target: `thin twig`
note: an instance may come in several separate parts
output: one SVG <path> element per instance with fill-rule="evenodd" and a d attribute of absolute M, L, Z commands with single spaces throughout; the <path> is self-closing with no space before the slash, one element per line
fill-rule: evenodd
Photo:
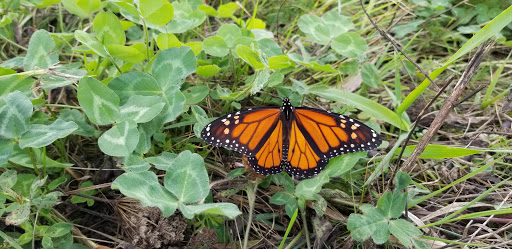
<path fill-rule="evenodd" d="M 488 41 L 483 43 L 478 49 L 475 55 L 471 60 L 467 67 L 462 76 L 456 84 L 452 93 L 448 98 L 442 107 L 429 128 L 412 153 L 403 164 L 402 169 L 403 171 L 408 172 L 412 171 L 415 165 L 414 163 L 425 149 L 428 144 L 433 137 L 437 132 L 444 122 L 447 117 L 449 113 L 453 108 L 458 99 L 462 94 L 476 72 L 484 56 L 491 46 Z"/>

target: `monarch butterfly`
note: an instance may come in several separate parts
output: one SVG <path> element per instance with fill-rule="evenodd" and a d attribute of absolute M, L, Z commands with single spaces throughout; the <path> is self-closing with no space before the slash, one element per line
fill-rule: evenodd
<path fill-rule="evenodd" d="M 382 141 L 381 137 L 372 129 L 357 120 L 340 115 L 318 109 L 306 107 L 293 107 L 288 98 L 284 98 L 282 107 L 269 107 L 253 108 L 228 114 L 217 119 L 205 126 L 201 133 L 201 138 L 209 144 L 232 149 L 247 156 L 250 164 L 256 172 L 264 175 L 275 174 L 285 170 L 290 174 L 307 178 L 318 174 L 327 164 L 329 159 L 343 154 L 374 149 L 378 147 Z"/>

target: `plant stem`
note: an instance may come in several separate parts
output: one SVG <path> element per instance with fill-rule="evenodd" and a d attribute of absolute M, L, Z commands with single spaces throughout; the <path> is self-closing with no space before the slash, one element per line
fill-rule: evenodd
<path fill-rule="evenodd" d="M 259 180 L 257 180 L 254 184 L 252 189 L 249 185 L 247 192 L 249 205 L 249 215 L 245 232 L 243 248 L 246 249 L 248 248 L 248 243 L 250 231 L 254 209 L 254 206 L 257 188 L 259 184 Z"/>

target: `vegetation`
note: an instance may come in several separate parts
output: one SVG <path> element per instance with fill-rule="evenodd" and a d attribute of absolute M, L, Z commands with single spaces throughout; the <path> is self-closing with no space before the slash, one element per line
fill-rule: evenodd
<path fill-rule="evenodd" d="M 510 167 L 512 163 L 512 99 L 511 86 L 512 2 L 499 0 L 319 1 L 308 0 L 294 1 L 247 0 L 235 2 L 217 1 L 117 0 L 4 0 L 0 5 L 0 248 L 166 248 L 172 246 L 194 248 L 336 248 L 389 246 L 402 248 L 461 247 L 505 247 L 510 244 Z M 326 169 L 312 179 L 294 179 L 285 173 L 264 177 L 252 174 L 245 157 L 231 151 L 208 146 L 198 137 L 203 127 L 214 118 L 242 108 L 277 105 L 287 96 L 294 106 L 312 106 L 360 119 L 379 132 L 385 141 L 377 150 L 347 154 L 331 159 Z"/>

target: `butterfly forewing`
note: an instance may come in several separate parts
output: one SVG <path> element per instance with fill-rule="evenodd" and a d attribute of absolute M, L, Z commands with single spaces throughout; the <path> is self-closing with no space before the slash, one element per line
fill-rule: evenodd
<path fill-rule="evenodd" d="M 228 114 L 217 119 L 204 127 L 201 133 L 201 138 L 208 143 L 217 146 L 229 148 L 251 157 L 255 156 L 272 134 L 274 129 L 278 124 L 279 118 L 281 113 L 279 108 L 255 108 Z"/>

